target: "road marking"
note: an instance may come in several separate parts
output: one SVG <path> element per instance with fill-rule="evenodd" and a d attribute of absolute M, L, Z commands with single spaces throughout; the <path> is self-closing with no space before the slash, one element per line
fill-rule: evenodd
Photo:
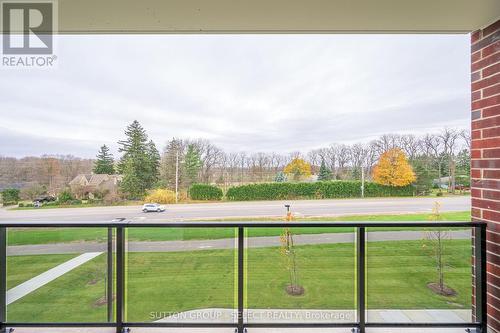
<path fill-rule="evenodd" d="M 6 300 L 7 305 L 12 303 L 45 285 L 72 270 L 104 253 L 102 252 L 89 252 L 80 255 L 53 268 L 7 291 Z"/>

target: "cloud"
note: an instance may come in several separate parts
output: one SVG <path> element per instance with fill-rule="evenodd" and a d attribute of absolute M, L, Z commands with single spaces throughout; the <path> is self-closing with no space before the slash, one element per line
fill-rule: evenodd
<path fill-rule="evenodd" d="M 116 153 L 116 142 L 123 137 L 123 130 L 134 118 L 141 122 L 157 145 L 161 146 L 172 137 L 207 138 L 229 151 L 281 151 L 304 150 L 335 142 L 346 142 L 367 140 L 381 133 L 396 132 L 422 133 L 446 126 L 470 126 L 469 91 L 469 40 L 467 35 L 167 35 L 100 35 L 96 36 L 58 36 L 57 46 L 58 66 L 51 70 L 24 70 L 0 69 L 0 123 L 1 155 L 38 155 L 49 152 L 92 157 L 102 143 L 110 144 Z"/>

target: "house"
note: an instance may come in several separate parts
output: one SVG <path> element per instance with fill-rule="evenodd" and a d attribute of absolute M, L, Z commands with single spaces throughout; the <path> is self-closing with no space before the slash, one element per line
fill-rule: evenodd
<path fill-rule="evenodd" d="M 72 181 L 68 182 L 72 193 L 79 199 L 88 197 L 93 198 L 98 195 L 104 195 L 108 193 L 115 193 L 118 191 L 118 187 L 122 177 L 121 175 L 95 174 L 78 174 Z"/>

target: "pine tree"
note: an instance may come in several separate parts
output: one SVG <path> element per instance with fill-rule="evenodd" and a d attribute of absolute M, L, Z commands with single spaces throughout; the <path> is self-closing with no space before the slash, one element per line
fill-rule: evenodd
<path fill-rule="evenodd" d="M 130 198 L 139 198 L 143 196 L 147 190 L 151 188 L 156 182 L 158 175 L 159 154 L 152 141 L 148 141 L 148 137 L 144 129 L 136 119 L 125 130 L 126 139 L 117 143 L 120 145 L 119 151 L 123 153 L 118 168 L 119 172 L 123 174 L 124 179 L 121 183 L 121 187 L 122 191 L 128 194 Z"/>
<path fill-rule="evenodd" d="M 332 171 L 327 168 L 324 160 L 322 160 L 318 176 L 318 181 L 327 181 L 332 179 Z"/>
<path fill-rule="evenodd" d="M 128 159 L 123 162 L 122 166 L 122 170 L 123 178 L 120 184 L 122 191 L 126 193 L 129 199 L 140 199 L 145 193 L 145 189 L 141 183 L 141 180 L 139 179 L 137 170 L 136 170 L 134 161 L 132 159 Z"/>
<path fill-rule="evenodd" d="M 194 144 L 189 144 L 186 153 L 184 161 L 184 167 L 186 179 L 187 187 L 194 183 L 198 182 L 198 177 L 199 173 L 202 163 L 199 152 Z"/>
<path fill-rule="evenodd" d="M 159 178 L 159 174 L 160 162 L 161 159 L 160 154 L 153 141 L 151 139 L 148 143 L 147 148 L 148 168 L 149 166 L 148 180 L 147 180 L 149 187 L 153 187 L 157 182 Z"/>
<path fill-rule="evenodd" d="M 93 172 L 96 174 L 113 174 L 115 173 L 114 166 L 114 162 L 113 155 L 109 152 L 109 148 L 105 145 L 103 145 L 100 149 L 97 155 L 97 159 L 94 164 Z"/>
<path fill-rule="evenodd" d="M 287 178 L 284 172 L 280 171 L 276 174 L 274 181 L 277 182 L 286 182 L 287 180 Z"/>

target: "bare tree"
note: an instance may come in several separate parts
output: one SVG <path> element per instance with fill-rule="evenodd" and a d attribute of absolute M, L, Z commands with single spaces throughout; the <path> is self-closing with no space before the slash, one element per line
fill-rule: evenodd
<path fill-rule="evenodd" d="M 421 150 L 421 141 L 415 136 L 410 134 L 408 135 L 404 135 L 400 136 L 400 147 L 405 153 L 409 159 L 411 161 L 416 160 L 415 159 Z"/>
<path fill-rule="evenodd" d="M 426 240 L 425 248 L 429 250 L 435 261 L 437 277 L 437 283 L 432 283 L 428 286 L 435 291 L 442 295 L 449 296 L 453 295 L 454 291 L 446 286 L 445 281 L 445 274 L 446 261 L 445 250 L 446 240 L 450 239 L 450 233 L 442 228 L 439 228 L 431 230 L 425 232 L 425 242 Z M 437 201 L 433 207 L 432 218 L 433 221 L 437 221 L 441 220 L 440 205 Z"/>
<path fill-rule="evenodd" d="M 466 148 L 470 151 L 471 147 L 471 132 L 468 130 L 462 129 L 459 134 L 463 141 L 463 144 L 464 142 Z"/>
<path fill-rule="evenodd" d="M 438 135 L 441 140 L 444 154 L 443 158 L 447 159 L 448 163 L 449 175 L 450 175 L 448 183 L 448 187 L 453 194 L 455 191 L 455 167 L 456 163 L 455 159 L 457 146 L 457 140 L 459 137 L 459 133 L 457 130 L 446 128 L 444 128 L 442 132 Z"/>

